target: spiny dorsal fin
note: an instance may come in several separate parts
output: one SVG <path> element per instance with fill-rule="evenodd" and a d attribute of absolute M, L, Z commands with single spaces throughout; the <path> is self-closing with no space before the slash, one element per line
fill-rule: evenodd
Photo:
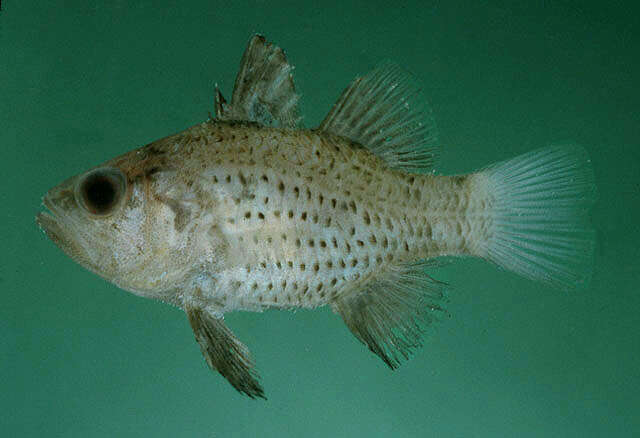
<path fill-rule="evenodd" d="M 437 135 L 435 123 L 427 106 L 420 86 L 414 78 L 394 63 L 384 62 L 368 74 L 357 78 L 347 87 L 319 127 L 320 130 L 346 137 L 364 146 L 383 159 L 391 167 L 419 173 L 432 169 L 437 153 Z"/>
<path fill-rule="evenodd" d="M 397 368 L 403 359 L 407 360 L 413 349 L 421 346 L 422 328 L 436 317 L 438 312 L 446 312 L 437 304 L 444 299 L 444 284 L 430 277 L 424 272 L 424 268 L 433 264 L 415 263 L 393 267 L 362 289 L 341 296 L 332 303 L 333 310 L 340 314 L 350 331 L 374 353 L 380 357 L 391 369 Z"/>
<path fill-rule="evenodd" d="M 243 56 L 235 83 L 231 103 L 227 105 L 219 91 L 216 91 L 216 117 L 222 120 L 244 120 L 258 122 L 265 125 L 271 125 L 276 124 L 283 127 L 295 127 L 300 119 L 297 110 L 297 102 L 300 96 L 296 93 L 291 73 L 293 68 L 288 62 L 282 49 L 266 41 L 263 36 L 256 35 L 251 38 Z"/>
<path fill-rule="evenodd" d="M 234 335 L 224 323 L 222 319 L 213 316 L 203 309 L 193 307 L 185 309 L 196 339 L 207 362 L 211 369 L 216 370 L 238 391 L 247 395 L 252 398 L 258 397 L 265 398 L 263 389 L 258 381 L 258 376 L 254 368 L 254 363 L 248 348 L 241 342 Z"/>
<path fill-rule="evenodd" d="M 218 119 L 223 119 L 224 115 L 229 109 L 226 100 L 223 96 L 218 87 L 216 82 L 215 91 L 215 98 L 214 103 L 215 117 Z"/>

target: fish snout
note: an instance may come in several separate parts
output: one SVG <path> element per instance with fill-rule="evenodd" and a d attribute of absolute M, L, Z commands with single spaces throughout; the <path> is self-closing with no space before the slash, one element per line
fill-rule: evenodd
<path fill-rule="evenodd" d="M 74 232 L 74 213 L 77 205 L 73 191 L 73 184 L 68 184 L 64 183 L 51 189 L 42 197 L 42 203 L 46 210 L 38 213 L 35 219 L 37 224 L 50 240 L 71 257 L 82 262 L 87 263 L 87 256 L 82 237 L 79 232 Z"/>

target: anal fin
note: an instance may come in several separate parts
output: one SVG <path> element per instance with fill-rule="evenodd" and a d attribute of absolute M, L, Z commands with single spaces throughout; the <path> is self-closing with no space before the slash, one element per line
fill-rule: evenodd
<path fill-rule="evenodd" d="M 222 319 L 213 316 L 201 308 L 187 308 L 186 313 L 196 339 L 207 362 L 211 369 L 216 370 L 238 391 L 252 398 L 260 397 L 265 398 L 263 389 L 258 380 L 258 376 L 254 368 L 254 363 L 248 348 L 240 342 L 224 323 Z"/>
<path fill-rule="evenodd" d="M 430 277 L 423 270 L 429 263 L 413 263 L 391 268 L 362 289 L 354 291 L 338 298 L 332 304 L 333 310 L 341 316 L 351 332 L 374 353 L 380 357 L 391 369 L 397 368 L 403 359 L 407 360 L 414 349 L 422 346 L 421 339 L 424 327 L 434 320 L 439 314 L 446 313 L 439 303 L 444 299 L 444 284 Z"/>

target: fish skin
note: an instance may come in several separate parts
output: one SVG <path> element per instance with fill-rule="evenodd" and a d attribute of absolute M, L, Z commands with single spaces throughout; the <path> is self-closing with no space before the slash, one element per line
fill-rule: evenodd
<path fill-rule="evenodd" d="M 318 131 L 271 128 L 249 123 L 208 121 L 99 165 L 121 169 L 128 179 L 127 200 L 121 210 L 110 218 L 112 239 L 91 256 L 94 271 L 123 288 L 140 295 L 167 301 L 178 306 L 195 305 L 220 313 L 236 310 L 261 310 L 268 307 L 318 307 L 357 287 L 396 265 L 439 256 L 472 254 L 475 240 L 482 237 L 483 223 L 481 202 L 473 197 L 473 178 L 461 176 L 412 175 L 391 168 L 365 148 L 346 139 Z M 141 260 L 120 259 L 114 254 L 130 254 L 135 240 Z"/>

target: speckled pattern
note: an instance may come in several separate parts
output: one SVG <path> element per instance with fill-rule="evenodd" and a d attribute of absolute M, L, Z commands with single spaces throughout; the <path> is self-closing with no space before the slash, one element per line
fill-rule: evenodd
<path fill-rule="evenodd" d="M 415 175 L 387 168 L 383 161 L 361 146 L 343 138 L 308 130 L 295 131 L 261 127 L 247 123 L 206 122 L 107 163 L 125 168 L 133 180 L 142 180 L 150 200 L 147 222 L 164 221 L 164 226 L 148 226 L 147 240 L 167 253 L 176 254 L 174 270 L 184 273 L 182 290 L 201 305 L 222 312 L 240 308 L 257 310 L 263 307 L 313 307 L 325 304 L 343 292 L 356 288 L 400 264 L 437 256 L 472 254 L 475 242 L 486 225 L 482 214 L 487 200 L 473 198 L 474 177 Z"/>

